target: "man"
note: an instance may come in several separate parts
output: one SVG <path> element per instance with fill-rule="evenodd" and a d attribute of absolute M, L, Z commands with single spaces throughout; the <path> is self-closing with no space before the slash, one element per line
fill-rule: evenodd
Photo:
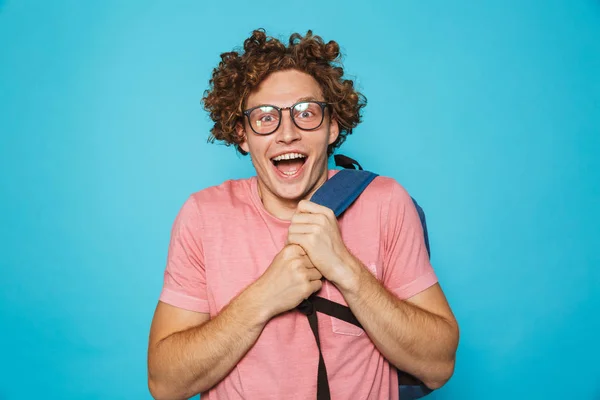
<path fill-rule="evenodd" d="M 202 399 L 315 399 L 319 356 L 316 342 L 305 316 L 295 308 L 313 293 L 349 307 L 361 324 L 363 329 L 326 315 L 319 315 L 320 338 L 332 399 L 398 399 L 397 368 L 414 376 L 431 388 L 439 388 L 452 376 L 459 329 L 429 262 L 418 215 L 407 192 L 391 178 L 377 177 L 339 220 L 326 208 L 307 200 L 336 171 L 328 170 L 328 157 L 359 122 L 364 99 L 347 79 L 343 81 L 337 42 L 325 43 L 309 31 L 305 37 L 293 34 L 287 47 L 258 29 L 244 42 L 244 53 L 224 53 L 203 101 L 215 124 L 212 131 L 213 138 L 236 146 L 241 153 L 250 155 L 257 175 L 249 179 L 234 180 L 193 193 L 184 204 L 174 223 L 162 291 L 151 327 L 148 360 L 150 392 L 156 399 L 180 399 L 202 393 Z"/>

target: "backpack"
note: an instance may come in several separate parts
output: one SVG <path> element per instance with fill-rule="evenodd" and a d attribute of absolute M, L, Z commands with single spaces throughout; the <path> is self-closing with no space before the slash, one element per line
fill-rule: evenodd
<path fill-rule="evenodd" d="M 333 210 L 336 217 L 340 216 L 359 196 L 362 192 L 378 175 L 368 171 L 364 171 L 358 162 L 344 155 L 334 155 L 336 165 L 343 168 L 316 191 L 310 200 Z M 330 395 L 326 369 L 321 351 L 318 330 L 317 312 L 320 312 L 362 328 L 359 322 L 348 307 L 313 294 L 296 308 L 306 316 L 316 341 L 319 352 L 319 359 L 317 381 L 317 400 L 330 400 Z M 400 400 L 407 400 L 420 399 L 433 391 L 427 387 L 418 379 L 398 369 L 399 387 Z M 411 197 L 419 215 L 423 229 L 426 248 L 430 257 L 430 250 L 425 215 L 423 211 L 414 198 Z"/>

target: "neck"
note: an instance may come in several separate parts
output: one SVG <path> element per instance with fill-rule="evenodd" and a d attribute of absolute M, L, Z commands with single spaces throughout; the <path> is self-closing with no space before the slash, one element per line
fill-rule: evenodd
<path fill-rule="evenodd" d="M 302 200 L 306 200 L 310 199 L 316 190 L 326 182 L 328 178 L 328 170 L 326 170 L 322 177 L 319 178 L 308 190 L 305 194 L 297 198 L 293 198 L 289 199 L 280 197 L 273 193 L 267 188 L 263 184 L 259 178 L 258 181 L 258 193 L 263 205 L 268 212 L 279 219 L 287 221 L 291 220 L 297 209 L 298 203 Z"/>

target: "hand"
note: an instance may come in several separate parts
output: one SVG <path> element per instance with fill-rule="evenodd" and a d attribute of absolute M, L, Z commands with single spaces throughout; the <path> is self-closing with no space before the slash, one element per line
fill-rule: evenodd
<path fill-rule="evenodd" d="M 350 261 L 354 259 L 343 242 L 336 217 L 331 209 L 303 199 L 298 205 L 297 210 L 292 218 L 288 233 L 287 243 L 300 245 L 307 254 L 314 266 L 329 280 L 335 284 L 348 279 Z"/>
<path fill-rule="evenodd" d="M 316 269 L 303 249 L 297 245 L 291 244 L 285 246 L 274 258 L 271 264 L 255 284 L 259 288 L 258 292 L 263 296 L 263 303 L 268 306 L 267 316 L 268 320 L 281 313 L 292 309 L 299 305 L 303 300 L 308 298 L 311 294 L 320 290 L 322 286 L 322 274 Z"/>

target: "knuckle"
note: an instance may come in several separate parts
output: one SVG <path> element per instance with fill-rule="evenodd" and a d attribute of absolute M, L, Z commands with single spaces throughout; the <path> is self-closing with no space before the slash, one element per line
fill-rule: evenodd
<path fill-rule="evenodd" d="M 280 254 L 282 259 L 286 260 L 290 258 L 291 254 L 291 252 L 288 248 L 284 248 L 282 252 Z"/>
<path fill-rule="evenodd" d="M 298 254 L 299 250 L 297 245 L 295 244 L 290 244 L 284 248 L 284 254 L 288 257 L 292 257 Z M 290 235 L 290 237 L 293 237 L 293 235 Z"/>
<path fill-rule="evenodd" d="M 316 289 L 315 291 L 317 291 L 321 289 L 323 284 L 322 281 L 318 280 L 320 281 L 315 281 L 315 284 L 314 285 Z"/>
<path fill-rule="evenodd" d="M 308 282 L 306 282 L 303 287 L 304 292 L 309 294 L 312 293 L 313 289 L 313 286 Z"/>
<path fill-rule="evenodd" d="M 302 280 L 305 281 L 309 281 L 310 279 L 307 271 L 305 270 L 307 269 L 303 269 L 299 271 L 299 274 Z"/>

